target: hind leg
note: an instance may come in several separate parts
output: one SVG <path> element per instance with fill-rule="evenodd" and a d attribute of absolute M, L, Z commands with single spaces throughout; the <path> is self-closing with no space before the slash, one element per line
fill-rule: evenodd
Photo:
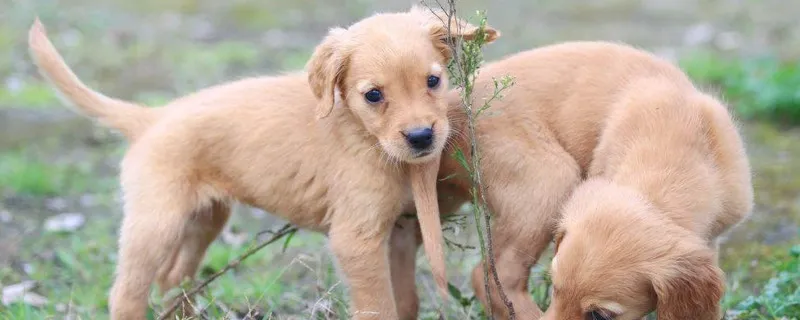
<path fill-rule="evenodd" d="M 153 201 L 146 205 L 140 204 L 148 202 L 136 200 L 126 206 L 126 215 L 123 221 L 120 235 L 116 276 L 110 295 L 111 319 L 144 319 L 148 302 L 149 290 L 159 268 L 165 261 L 169 261 L 171 257 L 180 245 L 185 225 L 188 221 L 187 212 L 191 211 L 188 205 L 170 204 L 165 202 L 180 202 L 178 201 Z"/>
<path fill-rule="evenodd" d="M 416 256 L 419 246 L 422 242 L 418 222 L 414 219 L 399 217 L 390 237 L 390 269 L 391 273 L 393 290 L 400 320 L 410 320 L 417 319 L 419 307 L 419 298 L 416 291 L 415 278 Z"/>
<path fill-rule="evenodd" d="M 155 166 L 137 166 L 149 171 L 127 169 L 123 164 L 122 182 L 125 194 L 125 213 L 120 231 L 116 275 L 109 297 L 110 314 L 112 319 L 144 319 L 146 314 L 150 289 L 159 269 L 165 268 L 164 264 L 169 263 L 182 242 L 186 226 L 189 222 L 195 200 L 188 191 L 192 189 L 176 176 L 172 176 L 150 170 Z M 140 177 L 148 178 L 143 181 Z"/>
<path fill-rule="evenodd" d="M 506 238 L 500 239 L 500 228 L 493 227 L 495 238 L 493 245 L 496 269 L 505 294 L 508 299 L 513 305 L 517 319 L 539 319 L 543 312 L 531 299 L 528 288 L 528 282 L 531 268 L 546 248 L 550 240 L 546 236 Z M 489 280 L 491 296 L 486 295 L 483 262 L 472 271 L 472 284 L 476 294 L 485 307 L 490 305 L 495 316 L 499 319 L 509 319 L 510 317 L 507 307 L 499 295 L 497 287 L 491 274 Z M 545 228 L 533 232 L 543 234 Z"/>
<path fill-rule="evenodd" d="M 160 275 L 156 281 L 162 293 L 179 286 L 186 279 L 193 279 L 209 245 L 215 240 L 225 225 L 230 215 L 231 209 L 229 204 L 219 201 L 214 201 L 211 206 L 194 212 L 191 223 L 186 225 L 183 234 L 183 241 L 174 256 L 174 263 Z M 191 296 L 188 300 L 184 300 L 178 311 L 184 318 L 193 315 Z M 184 297 L 178 296 L 166 301 L 165 306 L 170 306 L 177 299 L 183 299 Z"/>
<path fill-rule="evenodd" d="M 542 311 L 531 298 L 527 288 L 531 268 L 537 261 L 552 239 L 552 232 L 558 218 L 561 205 L 581 179 L 578 164 L 553 140 L 537 141 L 535 145 L 516 145 L 509 141 L 485 145 L 493 146 L 483 153 L 491 152 L 491 156 L 486 156 L 484 171 L 487 183 L 487 201 L 492 214 L 493 254 L 498 277 L 506 295 L 513 304 L 517 319 L 540 319 Z M 498 293 L 493 278 L 489 279 L 491 295 L 486 294 L 482 263 L 473 270 L 472 281 L 476 294 L 485 306 L 490 305 L 495 315 L 502 319 L 509 319 L 508 310 Z"/>

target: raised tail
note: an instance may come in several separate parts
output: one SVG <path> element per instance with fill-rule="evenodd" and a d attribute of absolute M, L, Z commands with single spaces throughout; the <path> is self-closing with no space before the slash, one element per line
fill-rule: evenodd
<path fill-rule="evenodd" d="M 104 125 L 120 131 L 130 140 L 134 140 L 156 121 L 156 110 L 147 108 L 137 104 L 108 97 L 87 87 L 74 73 L 66 63 L 47 37 L 45 29 L 37 17 L 29 31 L 29 47 L 30 53 L 39 71 L 57 90 L 60 94 L 70 105 L 74 105 L 77 112 L 97 120 Z"/>

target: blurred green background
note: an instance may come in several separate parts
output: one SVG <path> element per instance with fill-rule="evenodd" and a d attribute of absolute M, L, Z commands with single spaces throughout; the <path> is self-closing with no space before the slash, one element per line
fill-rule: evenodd
<path fill-rule="evenodd" d="M 157 105 L 184 93 L 227 80 L 300 69 L 330 26 L 345 26 L 376 11 L 406 10 L 413 1 L 334 0 L 322 1 L 101 0 L 0 0 L 0 135 L 0 286 L 3 290 L 0 318 L 23 319 L 107 319 L 106 299 L 115 260 L 116 230 L 122 214 L 116 177 L 118 162 L 126 146 L 119 136 L 66 109 L 36 73 L 27 53 L 26 34 L 35 14 L 42 19 L 54 44 L 84 81 L 108 95 Z M 781 0 L 517 0 L 491 1 L 457 0 L 462 17 L 472 18 L 476 9 L 487 10 L 489 24 L 501 30 L 504 36 L 484 49 L 488 61 L 516 51 L 566 40 L 613 40 L 631 43 L 677 61 L 698 83 L 728 99 L 740 117 L 754 172 L 757 207 L 751 219 L 730 234 L 723 245 L 722 261 L 730 283 L 724 303 L 730 319 L 798 319 L 800 315 L 800 246 L 800 132 L 795 126 L 800 123 L 800 2 Z M 241 318 L 248 314 L 274 319 L 340 318 L 344 315 L 346 299 L 321 235 L 301 232 L 286 245 L 267 248 L 210 286 L 203 296 L 209 318 Z M 280 226 L 280 221 L 260 211 L 240 206 L 225 233 L 209 250 L 202 274 L 214 272 L 245 250 L 256 231 Z M 479 255 L 476 250 L 449 249 L 450 279 L 464 297 L 460 305 L 449 306 L 460 318 L 480 318 L 480 309 L 471 298 L 468 276 Z M 423 319 L 434 315 L 429 302 L 436 293 L 422 258 L 418 283 L 423 303 Z M 532 295 L 544 304 L 547 281 L 545 268 L 538 265 L 532 283 Z M 470 226 L 455 225 L 448 236 L 474 244 Z M 23 299 L 14 292 L 22 287 L 36 294 Z"/>

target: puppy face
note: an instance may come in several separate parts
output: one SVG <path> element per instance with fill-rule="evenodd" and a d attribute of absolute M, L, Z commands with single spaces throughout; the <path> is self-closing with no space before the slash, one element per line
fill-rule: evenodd
<path fill-rule="evenodd" d="M 640 319 L 655 309 L 659 319 L 719 319 L 719 302 L 724 291 L 722 274 L 715 264 L 713 251 L 704 245 L 704 241 L 686 230 L 668 223 L 639 197 L 628 190 L 609 188 L 605 190 L 594 188 L 578 188 L 565 209 L 564 218 L 556 234 L 556 254 L 550 267 L 553 283 L 552 302 L 543 319 L 565 320 Z"/>
<path fill-rule="evenodd" d="M 347 107 L 369 133 L 377 138 L 383 150 L 393 159 L 412 163 L 428 161 L 442 150 L 450 131 L 446 113 L 447 107 L 444 96 L 448 89 L 446 67 L 452 54 L 446 43 L 453 37 L 474 38 L 478 33 L 478 28 L 458 19 L 453 20 L 452 31 L 448 31 L 447 23 L 426 9 L 415 7 L 408 12 L 376 15 L 359 22 L 346 29 L 332 29 L 324 41 L 317 47 L 308 64 L 309 82 L 314 93 L 320 102 L 317 108 L 317 117 L 323 118 L 329 115 L 335 106 Z M 499 34 L 496 30 L 486 27 L 487 42 L 494 41 Z"/>

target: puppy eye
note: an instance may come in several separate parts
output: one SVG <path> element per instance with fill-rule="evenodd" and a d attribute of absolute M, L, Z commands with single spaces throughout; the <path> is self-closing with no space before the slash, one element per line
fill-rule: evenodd
<path fill-rule="evenodd" d="M 377 103 L 381 101 L 383 99 L 381 91 L 377 89 L 371 89 L 371 90 L 365 93 L 364 96 L 367 101 L 371 103 Z"/>
<path fill-rule="evenodd" d="M 430 75 L 427 80 L 427 84 L 428 88 L 432 89 L 437 87 L 438 86 L 440 82 L 440 78 L 436 76 Z"/>
<path fill-rule="evenodd" d="M 596 311 L 592 311 L 585 314 L 585 320 L 612 320 L 615 318 L 614 317 L 603 312 L 595 310 Z"/>

